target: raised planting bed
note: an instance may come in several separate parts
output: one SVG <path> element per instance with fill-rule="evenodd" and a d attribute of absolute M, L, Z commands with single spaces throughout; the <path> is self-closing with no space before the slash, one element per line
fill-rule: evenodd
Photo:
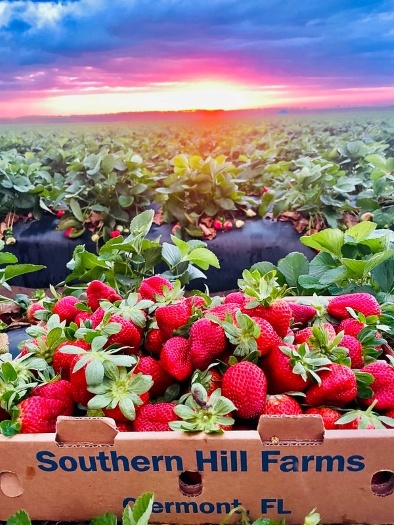
<path fill-rule="evenodd" d="M 203 288 L 206 283 L 211 292 L 219 292 L 235 288 L 243 270 L 262 260 L 270 261 L 275 264 L 290 252 L 297 251 L 305 254 L 311 260 L 316 252 L 299 242 L 300 235 L 294 230 L 290 222 L 279 222 L 261 218 L 247 220 L 242 228 L 219 232 L 214 240 L 207 241 L 207 246 L 219 259 L 221 269 L 209 268 L 205 273 L 207 279 L 196 279 L 189 284 L 193 288 Z M 69 272 L 66 266 L 71 259 L 76 246 L 84 244 L 87 251 L 96 252 L 97 246 L 91 239 L 91 235 L 88 231 L 76 239 L 67 238 L 62 231 L 55 230 L 60 219 L 45 215 L 42 219 L 16 223 L 12 232 L 17 242 L 6 249 L 17 256 L 19 263 L 30 263 L 46 265 L 46 269 L 15 278 L 10 282 L 11 286 L 21 286 L 29 288 L 46 288 L 50 285 L 56 285 L 64 280 Z M 158 226 L 153 224 L 146 238 L 155 240 L 159 235 L 162 242 L 171 243 L 171 225 L 165 224 Z M 160 272 L 165 268 L 156 268 Z"/>

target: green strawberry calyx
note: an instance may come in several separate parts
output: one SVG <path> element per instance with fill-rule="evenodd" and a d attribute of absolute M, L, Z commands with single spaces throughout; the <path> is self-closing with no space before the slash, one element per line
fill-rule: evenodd
<path fill-rule="evenodd" d="M 295 348 L 292 348 L 288 346 L 279 346 L 280 350 L 288 356 L 293 373 L 301 375 L 302 379 L 306 381 L 310 378 L 317 382 L 320 386 L 321 380 L 317 372 L 325 370 L 329 370 L 328 365 L 332 365 L 332 361 L 328 357 L 322 356 L 319 352 L 311 351 L 307 343 L 302 343 Z"/>
<path fill-rule="evenodd" d="M 236 323 L 235 324 L 231 315 L 232 314 L 227 313 L 224 322 L 213 316 L 208 314 L 205 316 L 223 327 L 227 338 L 231 344 L 235 346 L 233 353 L 236 356 L 246 356 L 254 352 L 258 351 L 257 340 L 261 332 L 261 328 L 251 317 L 246 314 L 244 314 L 239 310 L 237 310 L 235 319 Z"/>
<path fill-rule="evenodd" d="M 280 286 L 278 282 L 277 271 L 273 270 L 262 276 L 257 269 L 252 271 L 248 270 L 244 270 L 242 274 L 242 279 L 238 279 L 238 285 L 241 291 L 242 291 L 253 299 L 245 305 L 246 308 L 253 308 L 259 305 L 268 306 L 275 300 L 284 297 L 289 289 L 287 285 Z"/>
<path fill-rule="evenodd" d="M 136 415 L 135 407 L 144 404 L 140 396 L 149 391 L 153 384 L 152 376 L 139 373 L 136 374 L 124 367 L 121 367 L 113 369 L 109 377 L 104 378 L 100 384 L 88 387 L 88 391 L 96 395 L 88 401 L 88 410 L 113 409 L 118 407 L 124 416 L 130 420 L 134 420 Z"/>
<path fill-rule="evenodd" d="M 175 431 L 179 430 L 187 432 L 204 432 L 208 434 L 213 433 L 223 433 L 223 427 L 234 425 L 234 419 L 230 416 L 231 412 L 237 409 L 231 400 L 221 395 L 221 389 L 216 389 L 209 397 L 205 388 L 200 383 L 196 383 L 191 386 L 191 396 L 188 396 L 184 404 L 178 404 L 173 410 L 183 421 L 173 421 L 169 423 L 170 428 Z"/>

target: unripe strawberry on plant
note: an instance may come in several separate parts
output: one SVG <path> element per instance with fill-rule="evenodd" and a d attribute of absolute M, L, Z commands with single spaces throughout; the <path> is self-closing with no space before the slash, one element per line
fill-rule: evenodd
<path fill-rule="evenodd" d="M 142 280 L 140 285 L 137 290 L 140 295 L 142 299 L 156 301 L 157 296 L 163 296 L 163 292 L 165 287 L 169 290 L 173 290 L 173 286 L 171 282 L 167 279 L 159 275 L 156 275 L 149 277 Z"/>
<path fill-rule="evenodd" d="M 80 302 L 80 299 L 73 296 L 66 296 L 61 298 L 54 304 L 53 309 L 53 313 L 58 315 L 61 321 L 66 321 L 67 325 L 74 321 L 75 317 L 77 316 L 80 311 L 75 307 L 75 304 Z"/>
<path fill-rule="evenodd" d="M 346 308 L 351 308 L 357 312 L 361 312 L 365 317 L 372 316 L 381 316 L 381 309 L 379 304 L 375 297 L 368 293 L 361 292 L 359 293 L 345 294 L 331 298 L 327 307 L 327 312 L 332 316 L 340 320 L 351 317 L 351 313 Z"/>
<path fill-rule="evenodd" d="M 134 430 L 138 432 L 167 431 L 171 431 L 169 424 L 170 422 L 179 420 L 179 417 L 174 413 L 175 403 L 163 402 L 162 403 L 148 404 L 145 405 L 140 408 L 137 413 L 134 422 Z"/>
<path fill-rule="evenodd" d="M 265 403 L 262 410 L 262 414 L 269 415 L 299 415 L 303 413 L 302 408 L 300 404 L 297 400 L 290 396 L 286 394 L 278 394 L 276 395 L 267 395 Z"/>
<path fill-rule="evenodd" d="M 237 410 L 236 415 L 242 419 L 253 419 L 261 414 L 266 400 L 267 390 L 267 380 L 265 375 L 261 368 L 252 362 L 242 361 L 229 367 L 223 375 L 222 382 L 222 394 L 233 402 Z"/>
<path fill-rule="evenodd" d="M 87 300 L 87 304 L 93 312 L 98 309 L 100 305 L 100 301 L 104 300 L 108 301 L 112 303 L 122 300 L 122 297 L 118 294 L 114 288 L 101 281 L 97 280 L 92 280 L 88 285 L 86 289 Z"/>
<path fill-rule="evenodd" d="M 179 336 L 175 336 L 168 339 L 163 346 L 160 356 L 160 362 L 164 370 L 174 378 L 179 381 L 182 382 L 190 378 L 193 372 L 193 367 L 191 358 L 189 341 L 185 338 Z"/>
<path fill-rule="evenodd" d="M 355 372 L 347 366 L 333 363 L 327 366 L 328 370 L 323 370 L 317 373 L 319 377 L 319 382 L 310 385 L 306 391 L 306 395 L 305 400 L 306 404 L 312 406 L 329 405 L 341 408 L 354 401 L 357 395 L 357 382 Z"/>
<path fill-rule="evenodd" d="M 195 369 L 204 370 L 223 352 L 227 345 L 227 341 L 224 330 L 220 325 L 206 318 L 201 318 L 191 325 L 189 340 L 190 346 L 190 353 L 192 364 Z"/>

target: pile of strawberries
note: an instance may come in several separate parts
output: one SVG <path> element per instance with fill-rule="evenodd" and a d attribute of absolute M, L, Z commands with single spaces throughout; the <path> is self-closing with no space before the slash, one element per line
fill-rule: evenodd
<path fill-rule="evenodd" d="M 239 290 L 222 297 L 211 297 L 202 293 L 186 296 L 178 281 L 173 283 L 159 275 L 144 279 L 136 291 L 123 298 L 110 286 L 97 280 L 90 282 L 81 297 L 63 296 L 31 304 L 28 314 L 35 322 L 29 330 L 32 338 L 24 342 L 19 355 L 13 359 L 10 354 L 0 355 L 0 432 L 7 436 L 22 433 L 54 432 L 58 415 L 112 417 L 120 431 L 166 431 L 173 430 L 214 432 L 255 429 L 261 414 L 320 414 L 326 429 L 394 428 L 394 367 L 391 348 L 382 334 L 386 328 L 381 321 L 381 306 L 369 293 L 355 293 L 302 303 L 300 299 L 282 297 L 287 291 L 278 285 L 274 270 L 265 275 L 245 270 L 239 282 Z"/>

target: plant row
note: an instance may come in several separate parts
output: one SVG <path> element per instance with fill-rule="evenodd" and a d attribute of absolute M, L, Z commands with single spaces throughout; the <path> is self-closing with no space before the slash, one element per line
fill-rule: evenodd
<path fill-rule="evenodd" d="M 2 234 L 12 238 L 12 225 L 20 216 L 39 218 L 44 213 L 52 213 L 60 218 L 60 228 L 70 237 L 77 237 L 90 230 L 95 241 L 108 240 L 112 232 L 126 229 L 130 219 L 148 207 L 160 208 L 161 213 L 157 220 L 179 225 L 184 236 L 212 238 L 218 230 L 230 228 L 253 216 L 272 216 L 281 220 L 291 220 L 299 232 L 312 232 L 328 227 L 345 227 L 365 219 L 372 219 L 381 227 L 390 227 L 394 221 L 393 177 L 394 173 L 394 145 L 391 120 L 367 117 L 352 120 L 323 118 L 315 121 L 310 119 L 276 120 L 263 122 L 233 121 L 211 127 L 176 125 L 172 127 L 139 128 L 110 126 L 99 130 L 64 127 L 17 131 L 8 127 L 0 136 L 0 215 L 3 219 Z"/>

